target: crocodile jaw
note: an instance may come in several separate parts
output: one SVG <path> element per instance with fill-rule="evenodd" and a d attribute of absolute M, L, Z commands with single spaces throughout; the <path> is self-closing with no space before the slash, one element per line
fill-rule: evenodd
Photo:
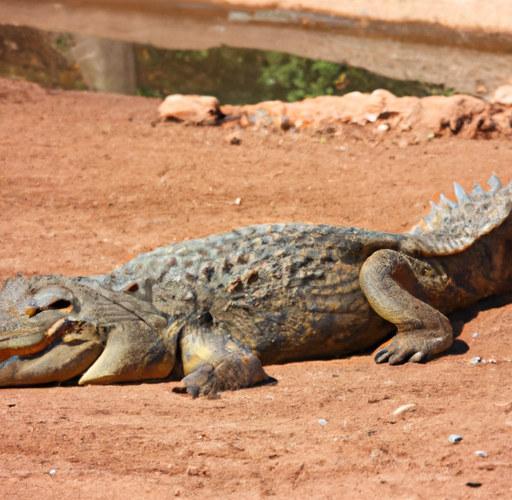
<path fill-rule="evenodd" d="M 97 359 L 103 350 L 103 344 L 96 328 L 90 324 L 73 317 L 65 317 L 60 319 L 45 331 L 24 336 L 20 331 L 10 332 L 10 339 L 2 339 L 2 343 L 10 347 L 0 352 L 0 387 L 30 385 L 64 381 L 79 375 L 89 368 Z M 44 340 L 30 344 L 29 340 L 36 340 L 44 334 Z M 19 346 L 24 341 L 27 345 Z"/>
<path fill-rule="evenodd" d="M 29 324 L 13 330 L 9 330 L 3 333 L 0 337 L 0 362 L 8 359 L 14 356 L 25 356 L 37 353 L 42 350 L 56 338 L 70 332 L 69 331 L 74 319 L 67 317 L 61 317 L 61 315 L 52 315 L 52 318 L 47 318 L 44 323 Z"/>
<path fill-rule="evenodd" d="M 14 356 L 5 361 L 0 363 L 0 387 L 29 386 L 54 382 L 62 382 L 80 375 L 91 366 L 102 352 L 103 347 L 99 344 L 90 341 L 71 348 L 59 340 L 55 345 L 51 344 L 48 348 L 34 355 L 22 357 Z"/>

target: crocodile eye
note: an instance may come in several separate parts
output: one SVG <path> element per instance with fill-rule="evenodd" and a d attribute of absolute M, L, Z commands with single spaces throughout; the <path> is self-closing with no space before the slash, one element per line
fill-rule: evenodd
<path fill-rule="evenodd" d="M 58 310 L 62 312 L 72 312 L 74 305 L 72 300 L 73 296 L 69 290 L 62 288 L 53 287 L 41 291 L 35 296 L 29 307 L 25 309 L 25 313 L 27 316 L 32 317 L 44 311 L 51 310 Z"/>
<path fill-rule="evenodd" d="M 25 314 L 30 317 L 32 317 L 38 314 L 43 311 L 50 310 L 59 310 L 63 312 L 70 312 L 73 310 L 73 306 L 72 302 L 64 299 L 60 299 L 45 307 L 40 308 L 34 307 L 30 307 L 25 310 Z"/>
<path fill-rule="evenodd" d="M 73 305 L 71 301 L 64 299 L 59 299 L 53 303 L 48 306 L 48 309 L 57 310 L 71 310 L 72 306 Z"/>

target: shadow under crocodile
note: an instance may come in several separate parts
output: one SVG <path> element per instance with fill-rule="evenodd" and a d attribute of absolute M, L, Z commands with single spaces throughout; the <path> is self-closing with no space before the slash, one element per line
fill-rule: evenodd
<path fill-rule="evenodd" d="M 512 303 L 512 293 L 502 294 L 488 297 L 467 308 L 453 313 L 448 316 L 452 326 L 454 334 L 454 342 L 451 347 L 439 356 L 454 355 L 458 355 L 466 353 L 469 349 L 467 343 L 457 338 L 461 335 L 464 325 L 477 317 L 480 312 L 486 311 L 503 307 Z"/>

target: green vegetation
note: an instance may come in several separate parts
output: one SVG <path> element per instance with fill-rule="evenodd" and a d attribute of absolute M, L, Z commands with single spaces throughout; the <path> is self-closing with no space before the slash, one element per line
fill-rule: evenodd
<path fill-rule="evenodd" d="M 155 48 L 151 46 L 136 46 L 136 53 L 138 70 L 139 93 L 146 96 L 164 96 L 175 93 L 192 93 L 214 95 L 223 103 L 238 104 L 249 104 L 267 100 L 279 99 L 290 102 L 320 95 L 342 95 L 352 91 L 371 92 L 378 88 L 384 88 L 398 96 L 411 95 L 422 96 L 454 93 L 453 89 L 446 89 L 442 86 L 413 81 L 404 81 L 394 80 L 371 73 L 363 69 L 322 61 L 317 61 L 284 53 L 239 49 L 225 47 L 199 51 L 173 51 Z"/>

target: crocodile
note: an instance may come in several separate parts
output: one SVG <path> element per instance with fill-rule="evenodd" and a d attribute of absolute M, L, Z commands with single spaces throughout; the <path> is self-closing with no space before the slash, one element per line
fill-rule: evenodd
<path fill-rule="evenodd" d="M 456 202 L 441 195 L 429 214 L 404 235 L 347 227 L 293 223 L 256 225 L 201 239 L 186 241 L 144 253 L 107 275 L 74 278 L 57 275 L 7 278 L 0 289 L 0 387 L 44 384 L 78 379 L 78 385 L 136 382 L 147 380 L 183 380 L 182 389 L 196 398 L 274 381 L 262 367 L 267 365 L 317 359 L 332 359 L 380 345 L 374 357 L 377 363 L 423 362 L 451 347 L 454 332 L 446 315 L 488 296 L 512 290 L 512 268 L 508 260 L 512 254 L 512 182 L 504 186 L 494 174 L 484 190 L 478 183 L 470 194 L 455 183 Z"/>

